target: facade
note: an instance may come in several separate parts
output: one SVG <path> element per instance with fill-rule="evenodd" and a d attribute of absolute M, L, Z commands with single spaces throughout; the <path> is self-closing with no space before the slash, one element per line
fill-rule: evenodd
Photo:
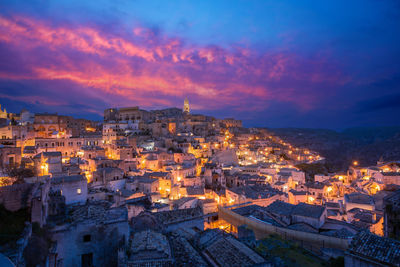
<path fill-rule="evenodd" d="M 87 196 L 88 192 L 87 187 L 87 180 L 85 176 L 79 175 L 72 176 L 64 176 L 56 177 L 51 179 L 51 189 L 55 191 L 60 191 L 61 195 L 65 197 L 65 202 L 67 205 L 74 204 L 84 204 L 87 200 Z"/>
<path fill-rule="evenodd" d="M 399 239 L 400 237 L 400 191 L 396 191 L 396 192 L 384 198 L 384 233 L 385 237 L 387 237 Z"/>
<path fill-rule="evenodd" d="M 126 208 L 110 208 L 110 204 L 102 201 L 97 203 L 87 204 L 69 207 L 63 223 L 58 223 L 55 227 L 51 228 L 52 238 L 56 244 L 55 250 L 50 257 L 49 264 L 52 266 L 107 266 L 117 265 L 118 259 L 117 251 L 121 244 L 127 244 L 129 233 L 129 228 Z"/>
<path fill-rule="evenodd" d="M 374 210 L 375 208 L 375 203 L 372 197 L 368 195 L 360 193 L 352 193 L 350 194 L 346 194 L 344 198 L 344 202 L 346 211 L 348 211 L 354 208 L 358 208 L 368 210 Z"/>

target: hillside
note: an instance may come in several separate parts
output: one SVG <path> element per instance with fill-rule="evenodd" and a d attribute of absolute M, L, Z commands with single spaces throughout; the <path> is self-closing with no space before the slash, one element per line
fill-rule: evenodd
<path fill-rule="evenodd" d="M 318 152 L 326 158 L 327 165 L 333 170 L 346 170 L 349 164 L 354 160 L 360 161 L 360 165 L 374 165 L 382 156 L 384 160 L 400 160 L 400 127 L 368 127 L 350 128 L 340 132 L 332 130 L 320 129 L 292 128 L 267 128 L 270 132 L 298 147 L 304 147 Z"/>

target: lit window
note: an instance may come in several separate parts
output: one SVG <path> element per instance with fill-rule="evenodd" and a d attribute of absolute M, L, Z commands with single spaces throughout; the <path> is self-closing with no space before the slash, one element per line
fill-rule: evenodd
<path fill-rule="evenodd" d="M 77 194 L 81 194 L 81 189 L 79 187 L 77 190 Z"/>

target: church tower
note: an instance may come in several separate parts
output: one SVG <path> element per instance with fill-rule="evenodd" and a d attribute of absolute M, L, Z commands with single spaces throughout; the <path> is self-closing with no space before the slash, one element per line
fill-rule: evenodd
<path fill-rule="evenodd" d="M 4 107 L 4 111 L 2 110 L 1 105 L 0 103 L 0 118 L 8 119 L 6 118 L 8 118 L 7 114 L 8 115 L 6 110 Z"/>
<path fill-rule="evenodd" d="M 189 102 L 187 98 L 187 96 L 184 101 L 183 112 L 184 114 L 188 114 L 190 113 L 190 109 Z"/>

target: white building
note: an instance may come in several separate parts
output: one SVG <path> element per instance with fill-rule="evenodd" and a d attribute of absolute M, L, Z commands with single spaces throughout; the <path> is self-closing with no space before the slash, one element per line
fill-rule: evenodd
<path fill-rule="evenodd" d="M 67 205 L 71 204 L 75 204 L 79 203 L 82 204 L 86 203 L 88 191 L 87 188 L 87 180 L 85 176 L 79 175 L 72 176 L 62 176 L 51 179 L 51 188 L 55 191 L 59 190 L 64 197 Z"/>

